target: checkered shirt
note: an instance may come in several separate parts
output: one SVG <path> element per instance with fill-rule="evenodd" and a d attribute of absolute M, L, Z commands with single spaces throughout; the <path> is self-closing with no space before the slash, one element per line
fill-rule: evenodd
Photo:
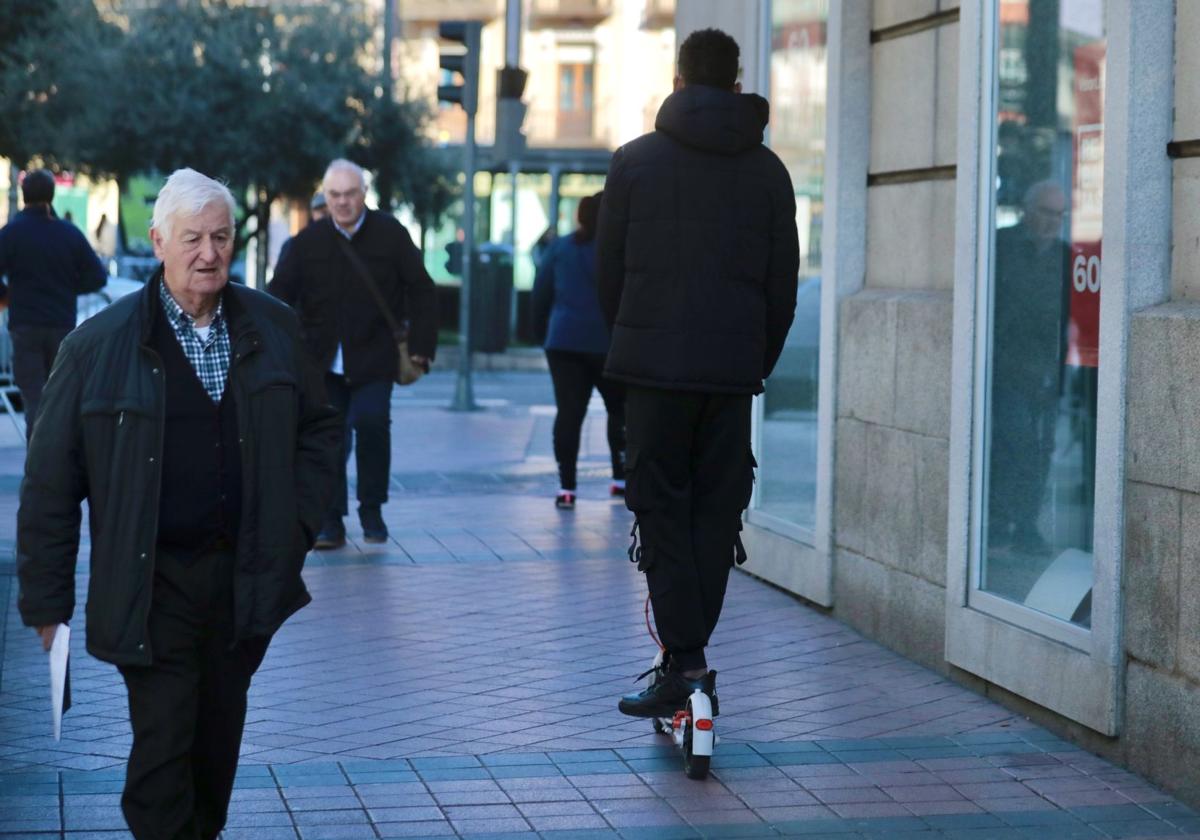
<path fill-rule="evenodd" d="M 165 283 L 160 283 L 160 297 L 166 317 L 172 327 L 181 347 L 209 396 L 215 403 L 219 403 L 224 391 L 230 365 L 231 353 L 231 343 L 223 311 L 223 302 L 219 302 L 206 340 L 202 341 L 195 329 L 194 320 L 180 307 L 167 290 Z"/>

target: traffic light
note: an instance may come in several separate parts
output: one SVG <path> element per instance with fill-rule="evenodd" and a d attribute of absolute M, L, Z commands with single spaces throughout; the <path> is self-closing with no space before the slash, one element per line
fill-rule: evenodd
<path fill-rule="evenodd" d="M 500 161 L 515 161 L 523 158 L 526 148 L 526 139 L 522 131 L 522 126 L 526 113 L 526 105 L 521 100 L 528 74 L 525 70 L 515 67 L 504 67 L 497 71 L 496 129 L 493 150 L 494 159 Z"/>
<path fill-rule="evenodd" d="M 462 84 L 438 85 L 438 98 L 440 102 L 459 105 L 471 116 L 477 112 L 480 41 L 482 25 L 479 21 L 447 21 L 439 24 L 439 39 L 461 44 L 464 51 L 444 52 L 440 53 L 440 68 L 462 76 Z"/>
<path fill-rule="evenodd" d="M 458 276 L 462 274 L 463 260 L 463 243 L 459 241 L 455 240 L 448 243 L 445 247 L 447 258 L 445 264 L 445 268 L 448 273 L 452 275 Z"/>

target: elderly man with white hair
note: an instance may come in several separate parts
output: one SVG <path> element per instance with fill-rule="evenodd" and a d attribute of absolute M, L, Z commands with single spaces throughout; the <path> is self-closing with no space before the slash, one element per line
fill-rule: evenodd
<path fill-rule="evenodd" d="M 318 373 L 308 361 L 293 311 L 265 294 L 227 281 L 234 247 L 233 197 L 223 185 L 188 168 L 170 175 L 155 201 L 150 237 L 162 266 L 141 293 L 121 299 L 71 333 L 63 343 L 43 396 L 40 418 L 30 444 L 18 515 L 19 610 L 49 649 L 58 627 L 73 618 L 82 500 L 89 501 L 90 575 L 86 605 L 87 650 L 118 667 L 127 685 L 133 739 L 121 807 L 135 838 L 216 838 L 224 825 L 237 766 L 250 682 L 280 624 L 311 600 L 299 573 L 329 502 L 341 430 Z"/>
<path fill-rule="evenodd" d="M 365 542 L 384 543 L 389 535 L 381 511 L 388 498 L 391 452 L 390 414 L 392 386 L 400 367 L 396 328 L 407 324 L 407 350 L 414 365 L 426 369 L 435 352 L 437 335 L 435 289 L 420 252 L 404 226 L 389 213 L 366 208 L 365 172 L 349 160 L 335 160 L 329 165 L 323 179 L 323 191 L 330 216 L 299 231 L 282 255 L 267 291 L 297 308 L 309 351 L 323 372 L 332 404 L 342 413 L 345 426 L 343 448 L 335 494 L 314 547 L 329 550 L 345 545 L 344 517 L 348 512 L 346 463 L 352 443 L 356 454 L 358 515 Z"/>

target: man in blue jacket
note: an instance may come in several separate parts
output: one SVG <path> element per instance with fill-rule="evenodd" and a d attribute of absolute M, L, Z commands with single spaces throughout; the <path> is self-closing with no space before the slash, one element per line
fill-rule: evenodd
<path fill-rule="evenodd" d="M 799 263 L 794 193 L 786 168 L 762 142 L 769 109 L 765 98 L 739 93 L 737 44 L 728 34 L 711 29 L 694 33 L 681 45 L 675 91 L 661 106 L 654 131 L 616 150 L 604 192 L 597 238 L 598 288 L 603 310 L 613 329 L 605 375 L 626 384 L 626 504 L 636 515 L 642 546 L 631 555 L 645 572 L 665 660 L 647 690 L 621 698 L 620 711 L 639 717 L 670 716 L 697 687 L 715 699 L 715 672 L 709 672 L 704 652 L 721 610 L 730 568 L 746 558 L 740 543 L 741 515 L 751 497 L 754 461 L 751 452 L 751 402 L 780 356 L 794 313 Z"/>
<path fill-rule="evenodd" d="M 82 233 L 73 225 L 56 217 L 52 210 L 55 185 L 52 174 L 44 169 L 27 173 L 22 185 L 25 207 L 0 232 L 0 275 L 7 275 L 7 284 L 0 293 L 7 298 L 9 309 L 9 328 L 13 344 L 13 377 L 23 400 L 27 435 L 31 437 L 43 388 L 61 342 L 76 324 L 76 296 L 100 290 L 106 282 L 104 267 Z"/>

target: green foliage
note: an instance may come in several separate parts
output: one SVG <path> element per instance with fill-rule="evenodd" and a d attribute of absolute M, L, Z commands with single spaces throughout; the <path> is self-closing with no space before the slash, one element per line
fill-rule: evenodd
<path fill-rule="evenodd" d="M 101 0 L 102 17 L 91 0 L 0 0 L 0 153 L 23 166 L 36 160 L 57 167 L 114 176 L 123 182 L 140 172 L 169 172 L 186 165 L 227 182 L 243 204 L 243 221 L 254 217 L 276 197 L 309 198 L 330 159 L 348 156 L 376 172 L 382 206 L 391 209 L 395 195 L 417 192 L 422 179 L 412 170 L 427 161 L 420 131 L 428 117 L 422 105 L 392 100 L 368 65 L 368 49 L 377 32 L 363 0 L 333 0 L 317 4 L 247 3 L 236 0 L 160 0 L 156 3 Z"/>
<path fill-rule="evenodd" d="M 366 75 L 361 55 L 372 34 L 359 4 L 337 4 L 288 8 L 286 13 L 266 7 L 186 0 L 133 13 L 123 51 L 117 98 L 128 110 L 114 121 L 113 153 L 107 161 L 121 174 L 152 168 L 166 173 L 185 164 L 244 189 L 252 185 L 270 195 L 307 196 L 329 160 L 344 153 L 358 126 Z"/>
<path fill-rule="evenodd" d="M 456 155 L 451 159 L 447 150 L 427 147 L 420 148 L 412 157 L 406 159 L 409 164 L 405 169 L 401 189 L 403 201 L 410 206 L 423 232 L 437 228 L 462 194 L 460 179 L 461 168 Z"/>
<path fill-rule="evenodd" d="M 24 166 L 36 158 L 46 164 L 93 172 L 95 155 L 94 140 L 102 134 L 103 113 L 97 106 L 97 98 L 104 95 L 103 81 L 110 72 L 120 38 L 119 30 L 101 20 L 92 3 L 73 0 L 0 0 L 0 125 L 0 154 Z"/>
<path fill-rule="evenodd" d="M 381 208 L 393 209 L 397 196 L 415 176 L 411 165 L 425 150 L 419 131 L 429 116 L 423 104 L 410 101 L 398 102 L 387 97 L 382 90 L 375 90 L 366 102 L 360 132 L 356 138 L 349 156 L 363 167 L 376 173 L 375 186 Z"/>

